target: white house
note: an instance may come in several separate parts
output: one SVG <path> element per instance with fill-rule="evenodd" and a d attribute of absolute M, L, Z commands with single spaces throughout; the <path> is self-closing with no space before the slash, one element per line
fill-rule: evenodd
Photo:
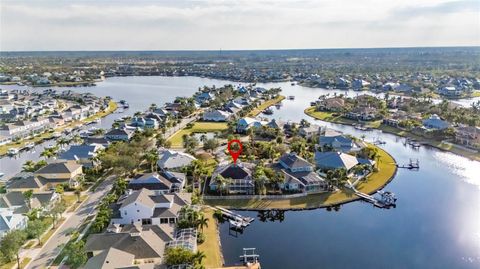
<path fill-rule="evenodd" d="M 232 113 L 220 110 L 208 110 L 210 111 L 206 111 L 203 115 L 203 120 L 206 121 L 224 122 L 227 121 L 232 117 Z"/>
<path fill-rule="evenodd" d="M 181 208 L 191 204 L 191 194 L 187 193 L 157 194 L 150 190 L 144 188 L 137 191 L 131 191 L 125 196 L 120 198 L 118 202 L 114 205 L 111 224 L 137 224 L 141 223 L 143 225 L 155 224 L 176 223 Z"/>
<path fill-rule="evenodd" d="M 20 229 L 25 229 L 27 226 L 28 218 L 25 216 L 21 214 L 14 213 L 14 210 L 9 208 L 0 208 L 0 238 L 1 238 L 7 233 L 10 231 Z"/>
<path fill-rule="evenodd" d="M 161 149 L 160 151 L 159 149 L 159 159 L 157 162 L 158 167 L 163 170 L 166 169 L 179 169 L 190 164 L 192 161 L 196 160 L 196 158 L 189 154 L 181 152 L 170 150 L 165 149 Z"/>

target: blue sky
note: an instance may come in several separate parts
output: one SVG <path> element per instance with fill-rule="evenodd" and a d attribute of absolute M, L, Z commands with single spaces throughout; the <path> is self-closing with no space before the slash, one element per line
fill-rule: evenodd
<path fill-rule="evenodd" d="M 128 1 L 124 0 L 110 1 L 46 1 L 0 0 L 0 50 L 199 50 L 313 48 L 387 47 L 422 46 L 463 46 L 480 45 L 480 0 L 334 0 L 268 1 L 242 0 L 232 1 L 210 0 L 186 1 Z"/>

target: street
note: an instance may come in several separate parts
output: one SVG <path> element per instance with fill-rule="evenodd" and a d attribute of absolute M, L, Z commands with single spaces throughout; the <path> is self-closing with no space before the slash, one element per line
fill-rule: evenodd
<path fill-rule="evenodd" d="M 98 186 L 95 192 L 87 194 L 89 197 L 83 203 L 55 232 L 48 241 L 32 259 L 32 260 L 25 268 L 33 269 L 38 268 L 45 268 L 49 266 L 60 252 L 62 248 L 62 246 L 68 242 L 70 238 L 70 233 L 79 227 L 87 217 L 87 216 L 96 212 L 95 207 L 108 192 L 112 186 L 114 176 L 110 176 Z"/>

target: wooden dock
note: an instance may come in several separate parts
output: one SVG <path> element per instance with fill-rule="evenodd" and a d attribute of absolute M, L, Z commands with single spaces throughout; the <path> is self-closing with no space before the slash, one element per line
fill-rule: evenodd
<path fill-rule="evenodd" d="M 366 201 L 373 204 L 375 207 L 382 208 L 389 208 L 396 205 L 395 204 L 396 199 L 393 193 L 380 191 L 376 192 L 382 195 L 382 199 L 377 198 L 373 196 L 359 191 L 348 181 L 349 185 L 349 188 L 353 190 L 355 195 L 356 195 Z"/>
<path fill-rule="evenodd" d="M 230 224 L 234 226 L 234 228 L 242 229 L 248 226 L 252 222 L 256 219 L 250 217 L 246 217 L 231 211 L 222 207 L 217 206 L 213 209 L 220 210 L 222 214 L 224 217 L 229 219 Z"/>

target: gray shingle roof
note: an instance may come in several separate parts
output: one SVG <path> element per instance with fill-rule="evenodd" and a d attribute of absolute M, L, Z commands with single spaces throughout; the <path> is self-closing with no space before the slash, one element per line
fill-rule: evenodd
<path fill-rule="evenodd" d="M 66 173 L 71 173 L 82 167 L 82 166 L 73 162 L 55 162 L 49 164 L 42 168 L 41 168 L 34 173 L 37 174 L 47 174 Z"/>

